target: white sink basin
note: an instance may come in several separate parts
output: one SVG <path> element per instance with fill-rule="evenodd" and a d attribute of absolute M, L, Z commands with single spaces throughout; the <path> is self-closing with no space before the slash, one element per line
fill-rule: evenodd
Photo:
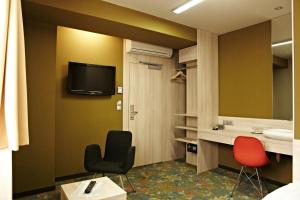
<path fill-rule="evenodd" d="M 292 130 L 282 129 L 265 129 L 267 130 L 263 130 L 263 135 L 268 138 L 287 141 L 292 141 L 294 137 L 294 134 Z"/>

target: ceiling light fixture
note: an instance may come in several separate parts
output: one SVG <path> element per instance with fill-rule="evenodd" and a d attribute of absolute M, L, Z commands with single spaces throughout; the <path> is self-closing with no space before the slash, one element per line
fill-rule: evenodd
<path fill-rule="evenodd" d="M 281 46 L 291 44 L 294 42 L 291 40 L 287 41 L 286 41 L 272 44 L 272 48 L 273 47 Z"/>
<path fill-rule="evenodd" d="M 205 0 L 191 0 L 189 1 L 184 4 L 173 10 L 174 13 L 179 14 L 189 9 L 202 2 L 203 1 Z"/>

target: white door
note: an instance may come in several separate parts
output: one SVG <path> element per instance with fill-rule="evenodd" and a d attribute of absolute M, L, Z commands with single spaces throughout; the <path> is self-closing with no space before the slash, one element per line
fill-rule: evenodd
<path fill-rule="evenodd" d="M 145 165 L 162 161 L 162 126 L 163 126 L 161 117 L 162 107 L 162 70 L 149 69 L 147 65 L 131 62 L 129 68 L 130 68 L 129 75 L 129 129 L 133 135 L 133 143 L 136 147 L 135 166 Z"/>

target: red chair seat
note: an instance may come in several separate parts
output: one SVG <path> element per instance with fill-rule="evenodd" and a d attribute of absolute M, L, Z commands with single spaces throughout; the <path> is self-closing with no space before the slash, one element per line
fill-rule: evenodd
<path fill-rule="evenodd" d="M 257 138 L 244 136 L 240 136 L 235 139 L 234 144 L 233 151 L 234 157 L 241 165 L 249 167 L 253 167 L 258 168 L 263 166 L 269 163 L 269 160 L 267 156 L 263 145 Z"/>

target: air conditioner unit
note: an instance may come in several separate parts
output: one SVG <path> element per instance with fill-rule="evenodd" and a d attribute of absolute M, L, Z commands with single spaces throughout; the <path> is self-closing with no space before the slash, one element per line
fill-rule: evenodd
<path fill-rule="evenodd" d="M 130 40 L 126 40 L 126 51 L 127 53 L 131 53 L 147 55 L 156 56 L 160 57 L 171 58 L 173 51 L 172 49 L 164 47 L 154 45 L 141 42 L 134 41 Z"/>

